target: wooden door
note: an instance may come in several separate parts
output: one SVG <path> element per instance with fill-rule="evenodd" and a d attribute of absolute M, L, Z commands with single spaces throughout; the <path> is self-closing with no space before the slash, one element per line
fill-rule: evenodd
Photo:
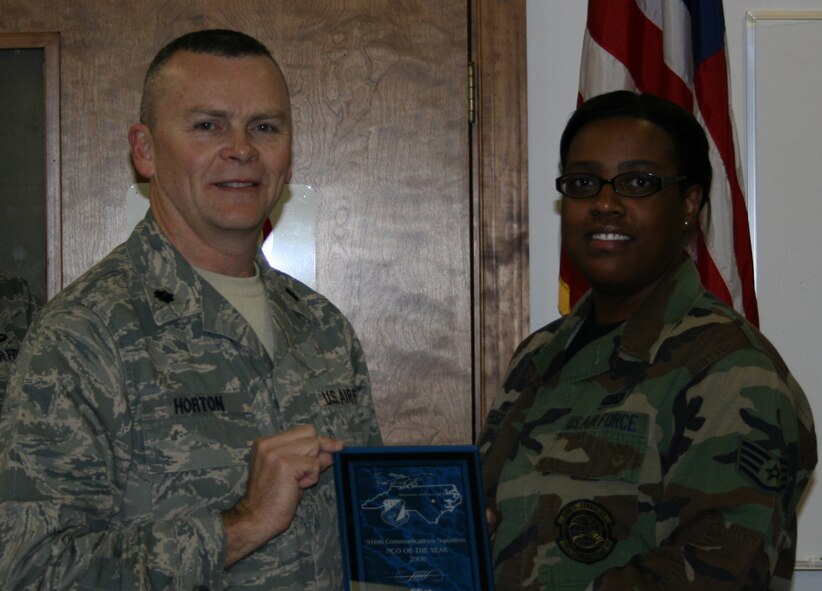
<path fill-rule="evenodd" d="M 468 63 L 478 47 L 468 34 L 491 28 L 477 26 L 476 6 L 487 5 L 502 14 L 501 1 L 431 0 L 206 0 L 194 3 L 147 0 L 133 3 L 93 0 L 5 0 L 0 33 L 56 31 L 61 35 L 62 259 L 64 285 L 77 277 L 129 235 L 124 216 L 126 187 L 136 180 L 129 159 L 126 131 L 137 116 L 143 73 L 155 51 L 173 37 L 194 29 L 217 27 L 243 30 L 267 44 L 283 68 L 291 90 L 295 125 L 294 182 L 313 186 L 317 194 L 317 286 L 348 315 L 361 338 L 371 371 L 378 414 L 386 441 L 393 443 L 463 443 L 471 441 L 493 391 L 499 370 L 527 324 L 527 309 L 510 310 L 509 329 L 500 329 L 493 310 L 480 310 L 483 302 L 506 309 L 505 301 L 526 302 L 527 282 L 521 280 L 524 263 L 524 214 L 483 214 L 482 195 L 472 183 L 498 191 L 499 186 L 472 171 L 472 162 L 487 153 L 477 144 L 477 130 L 498 130 L 487 117 L 483 128 L 468 124 Z M 518 281 L 513 299 L 499 298 L 497 275 Z M 486 248 L 488 235 L 499 238 L 504 247 Z M 516 221 L 499 230 L 496 223 L 514 216 Z"/>
<path fill-rule="evenodd" d="M 467 3 L 463 0 L 353 2 L 301 2 L 292 4 L 276 43 L 293 94 L 296 114 L 295 181 L 311 185 L 318 191 L 317 246 L 318 289 L 342 307 L 360 335 L 370 368 L 380 421 L 386 439 L 393 442 L 468 441 L 471 437 L 471 378 L 470 155 L 467 89 L 468 33 Z"/>

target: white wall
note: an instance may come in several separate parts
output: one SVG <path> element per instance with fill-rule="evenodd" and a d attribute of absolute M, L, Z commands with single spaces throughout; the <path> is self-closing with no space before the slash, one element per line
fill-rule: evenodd
<path fill-rule="evenodd" d="M 530 274 L 531 286 L 531 328 L 536 329 L 557 317 L 557 300 L 559 261 L 559 224 L 553 180 L 557 175 L 558 147 L 560 135 L 576 101 L 582 38 L 585 25 L 587 3 L 580 0 L 527 0 L 529 179 Z M 822 10 L 822 0 L 724 0 L 731 87 L 731 97 L 738 141 L 738 149 L 742 170 L 747 171 L 746 48 L 746 12 L 751 11 L 768 11 Z M 822 571 L 798 571 L 793 586 L 794 591 L 808 591 L 822 589 Z M 805 198 L 818 200 L 820 192 L 818 188 Z M 803 378 L 799 376 L 811 398 L 814 393 Z M 767 321 L 763 318 L 763 329 L 767 333 Z M 787 314 L 800 312 L 796 310 L 785 310 Z M 791 358 L 785 359 L 791 367 Z M 818 552 L 822 553 L 822 541 Z"/>

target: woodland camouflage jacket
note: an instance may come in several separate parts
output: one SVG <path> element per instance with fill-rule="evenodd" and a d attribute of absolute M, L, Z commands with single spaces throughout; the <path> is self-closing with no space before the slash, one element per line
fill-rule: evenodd
<path fill-rule="evenodd" d="M 618 329 L 586 345 L 568 360 L 564 351 L 590 310 L 590 299 L 584 299 L 570 315 L 532 334 L 515 353 L 480 440 L 488 501 L 502 516 L 492 544 L 497 588 L 505 590 L 659 589 L 708 591 L 718 589 L 787 589 L 794 564 L 797 504 L 816 463 L 816 441 L 808 400 L 771 344 L 751 325 L 704 290 L 690 258 L 660 282 L 638 312 Z"/>

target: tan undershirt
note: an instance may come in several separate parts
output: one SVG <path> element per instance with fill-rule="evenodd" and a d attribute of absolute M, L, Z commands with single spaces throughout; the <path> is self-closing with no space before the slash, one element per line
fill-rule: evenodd
<path fill-rule="evenodd" d="M 251 277 L 236 277 L 219 274 L 198 267 L 194 267 L 197 273 L 207 281 L 242 315 L 252 328 L 268 353 L 269 357 L 273 359 L 274 349 L 274 323 L 270 312 L 263 282 L 258 269 L 255 264 L 255 274 Z"/>

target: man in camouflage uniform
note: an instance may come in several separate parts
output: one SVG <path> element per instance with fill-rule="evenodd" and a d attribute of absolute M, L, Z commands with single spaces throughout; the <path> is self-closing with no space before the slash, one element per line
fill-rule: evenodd
<path fill-rule="evenodd" d="M 269 266 L 256 247 L 259 233 L 290 174 L 291 123 L 288 93 L 282 75 L 265 47 L 245 35 L 228 31 L 203 31 L 180 37 L 157 55 L 146 78 L 140 122 L 128 133 L 136 169 L 151 180 L 150 211 L 125 243 L 55 298 L 32 326 L 0 424 L 0 577 L 4 589 L 332 590 L 343 587 L 330 455 L 344 445 L 380 444 L 363 352 L 350 324 L 327 299 Z M 237 282 L 251 289 L 248 297 L 234 293 Z"/>
<path fill-rule="evenodd" d="M 10 374 L 24 336 L 39 306 L 37 301 L 31 292 L 27 283 L 23 278 L 9 276 L 0 272 L 0 407 L 1 407 Z"/>
<path fill-rule="evenodd" d="M 662 279 L 640 309 L 622 325 L 589 342 L 567 361 L 565 352 L 591 311 L 590 293 L 571 314 L 534 333 L 517 349 L 480 441 L 487 494 L 500 519 L 494 542 L 495 575 L 500 589 L 700 589 L 789 589 L 796 542 L 796 508 L 816 461 L 816 442 L 807 399 L 770 343 L 737 314 L 704 290 L 690 257 Z"/>

